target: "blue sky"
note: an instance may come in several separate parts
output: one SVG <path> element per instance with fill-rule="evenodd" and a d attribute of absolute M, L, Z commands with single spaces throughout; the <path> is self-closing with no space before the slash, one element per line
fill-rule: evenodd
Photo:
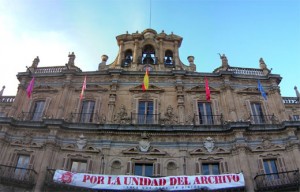
<path fill-rule="evenodd" d="M 211 72 L 222 64 L 217 53 L 225 53 L 231 66 L 253 68 L 259 68 L 259 58 L 263 57 L 269 69 L 273 68 L 272 73 L 281 75 L 283 79 L 280 85 L 282 96 L 295 96 L 294 88 L 295 84 L 300 90 L 300 64 L 299 60 L 300 50 L 300 0 L 151 0 L 151 26 L 150 22 L 150 0 L 0 0 L 0 60 L 2 71 L 0 78 L 0 86 L 6 85 L 4 95 L 16 95 L 18 83 L 16 73 L 26 71 L 26 66 L 30 66 L 36 55 L 40 57 L 39 67 L 64 65 L 68 60 L 68 53 L 74 51 L 76 55 L 75 64 L 84 71 L 96 71 L 102 54 L 107 54 L 109 58 L 108 63 L 113 62 L 117 56 L 118 48 L 115 36 L 129 32 L 129 33 L 140 32 L 151 27 L 160 33 L 163 29 L 168 35 L 172 32 L 184 38 L 179 52 L 180 58 L 187 65 L 187 56 L 194 55 L 198 72 Z"/>

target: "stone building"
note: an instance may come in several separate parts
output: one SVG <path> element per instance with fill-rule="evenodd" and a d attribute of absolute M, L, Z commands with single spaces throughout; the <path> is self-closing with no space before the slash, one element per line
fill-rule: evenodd
<path fill-rule="evenodd" d="M 281 80 L 281 75 L 271 73 L 263 59 L 258 60 L 258 68 L 232 67 L 225 54 L 220 54 L 220 67 L 209 73 L 197 72 L 193 55 L 187 58 L 188 65 L 183 63 L 178 52 L 183 38 L 174 34 L 158 33 L 150 28 L 140 33 L 123 34 L 116 37 L 119 49 L 116 59 L 109 64 L 107 55 L 103 55 L 96 71 L 83 71 L 75 64 L 75 53 L 69 53 L 69 61 L 65 64 L 53 67 L 39 67 L 39 57 L 35 58 L 31 66 L 24 72 L 18 72 L 17 77 L 20 82 L 16 96 L 4 96 L 2 88 L 0 99 L 0 191 L 84 191 L 91 190 L 52 181 L 55 170 L 63 170 L 104 175 L 139 175 L 153 177 L 175 176 L 214 175 L 233 173 L 242 173 L 245 180 L 245 186 L 237 188 L 229 187 L 223 191 L 299 191 L 299 178 L 300 156 L 299 149 L 300 123 L 299 118 L 300 114 L 299 93 L 295 86 L 296 97 L 281 97 L 279 85 Z M 149 73 L 149 89 L 143 92 L 141 85 L 147 69 Z M 34 86 L 29 99 L 26 90 L 34 76 Z M 85 77 L 86 85 L 83 99 L 80 98 Z M 206 78 L 209 85 L 210 100 L 207 96 Z M 258 81 L 263 89 L 258 89 Z"/>

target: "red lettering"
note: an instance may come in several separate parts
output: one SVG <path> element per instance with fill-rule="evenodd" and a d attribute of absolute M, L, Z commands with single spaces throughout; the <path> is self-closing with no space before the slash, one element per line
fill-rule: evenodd
<path fill-rule="evenodd" d="M 222 178 L 222 176 L 215 176 L 214 180 L 215 178 L 215 182 L 216 184 L 223 183 Z"/>
<path fill-rule="evenodd" d="M 231 182 L 232 177 L 231 179 L 232 176 L 230 175 L 226 175 L 226 176 L 228 180 L 228 182 Z"/>
<path fill-rule="evenodd" d="M 170 185 L 176 185 L 177 183 L 177 182 L 176 178 L 172 177 L 170 177 Z"/>
<path fill-rule="evenodd" d="M 207 178 L 209 183 L 211 184 L 215 183 L 211 180 L 212 178 L 212 176 L 210 176 Z"/>
<path fill-rule="evenodd" d="M 144 181 L 145 185 L 151 185 L 151 179 L 149 178 L 145 178 L 145 183 Z"/>
<path fill-rule="evenodd" d="M 188 177 L 184 177 L 184 182 L 185 184 L 183 185 L 189 185 L 190 183 L 188 181 Z"/>
<path fill-rule="evenodd" d="M 121 185 L 121 182 L 119 177 L 117 177 L 116 180 L 115 184 L 120 185 Z"/>
<path fill-rule="evenodd" d="M 97 180 L 97 184 L 104 184 L 104 176 L 98 176 Z"/>
<path fill-rule="evenodd" d="M 90 182 L 94 184 L 95 182 L 96 184 L 97 178 L 96 176 L 92 176 L 90 179 Z"/>
<path fill-rule="evenodd" d="M 240 179 L 239 175 L 233 175 L 232 178 L 235 182 L 238 182 Z"/>
<path fill-rule="evenodd" d="M 90 175 L 84 175 L 83 181 L 81 182 L 85 182 L 90 179 Z"/>
<path fill-rule="evenodd" d="M 199 184 L 197 185 L 201 184 L 200 179 L 199 181 L 199 177 L 195 177 L 194 184 Z"/>
<path fill-rule="evenodd" d="M 207 177 L 206 176 L 202 176 L 201 179 L 201 183 L 204 184 L 208 184 L 207 181 Z"/>
<path fill-rule="evenodd" d="M 138 178 L 134 177 L 133 176 L 132 180 L 135 185 L 139 185 Z"/>
<path fill-rule="evenodd" d="M 158 186 L 158 182 L 155 178 L 153 181 L 153 184 L 151 185 Z"/>
<path fill-rule="evenodd" d="M 159 179 L 159 185 L 163 186 L 166 185 L 166 179 Z"/>
<path fill-rule="evenodd" d="M 111 182 L 111 176 L 108 176 L 108 183 L 110 186 Z"/>
<path fill-rule="evenodd" d="M 129 185 L 128 177 L 124 177 L 124 183 L 125 185 Z"/>

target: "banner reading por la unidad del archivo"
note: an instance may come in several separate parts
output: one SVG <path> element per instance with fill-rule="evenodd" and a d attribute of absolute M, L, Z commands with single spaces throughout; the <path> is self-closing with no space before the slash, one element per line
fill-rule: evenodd
<path fill-rule="evenodd" d="M 172 176 L 157 178 L 144 177 L 140 176 L 128 175 L 102 175 L 82 173 L 73 173 L 68 171 L 60 170 L 56 170 L 54 176 L 53 180 L 58 183 L 62 183 L 74 186 L 96 189 L 125 190 L 142 190 L 149 191 L 162 190 L 173 191 L 201 189 L 219 189 L 241 187 L 245 186 L 244 178 L 242 173 L 236 174 L 208 175 L 184 176 Z"/>

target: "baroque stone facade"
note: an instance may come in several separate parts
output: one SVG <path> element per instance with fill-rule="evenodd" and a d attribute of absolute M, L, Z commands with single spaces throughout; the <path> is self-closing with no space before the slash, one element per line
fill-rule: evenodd
<path fill-rule="evenodd" d="M 197 72 L 193 55 L 187 58 L 189 64 L 184 64 L 179 57 L 178 51 L 183 38 L 174 34 L 158 33 L 151 28 L 139 33 L 117 35 L 119 52 L 115 61 L 107 65 L 108 55 L 103 55 L 97 71 L 84 72 L 76 65 L 74 52 L 70 53 L 68 64 L 54 67 L 39 67 L 39 57 L 35 58 L 32 65 L 27 71 L 18 73 L 17 77 L 20 82 L 16 96 L 3 96 L 1 90 L 0 105 L 0 183 L 0 191 L 80 191 L 80 188 L 66 186 L 52 182 L 54 170 L 59 169 L 90 173 L 110 175 L 132 175 L 136 174 L 156 177 L 176 175 L 192 175 L 236 173 L 242 172 L 245 178 L 245 187 L 238 189 L 227 189 L 227 191 L 271 191 L 275 189 L 299 191 L 299 176 L 300 158 L 299 149 L 300 123 L 299 119 L 300 113 L 299 94 L 296 88 L 297 97 L 281 97 L 279 85 L 281 80 L 280 75 L 272 74 L 263 59 L 259 59 L 257 69 L 230 66 L 225 54 L 220 55 L 220 67 L 209 73 Z M 141 85 L 147 68 L 150 80 L 148 91 L 143 91 Z M 26 88 L 34 76 L 35 82 L 31 98 L 27 98 Z M 211 100 L 206 99 L 205 77 L 208 80 Z M 83 100 L 79 98 L 85 76 L 87 80 Z M 268 99 L 263 98 L 258 87 L 259 80 Z"/>

